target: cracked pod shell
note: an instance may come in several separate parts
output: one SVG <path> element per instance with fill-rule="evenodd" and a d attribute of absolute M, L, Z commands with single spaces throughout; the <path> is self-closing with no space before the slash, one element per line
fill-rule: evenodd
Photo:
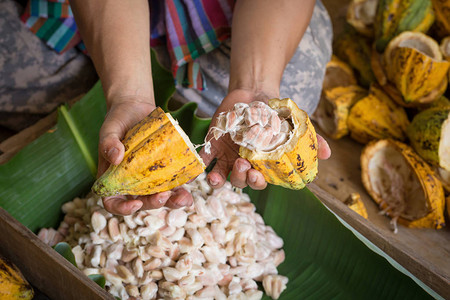
<path fill-rule="evenodd" d="M 429 163 L 450 172 L 450 107 L 440 107 L 430 108 L 421 112 L 414 117 L 410 125 L 408 126 L 407 133 L 411 145 L 420 156 Z"/>
<path fill-rule="evenodd" d="M 425 32 L 430 28 L 434 21 L 435 17 L 431 1 L 429 0 L 379 0 L 374 24 L 375 34 L 375 45 L 378 52 L 383 52 L 390 41 L 395 37 L 405 31 Z"/>
<path fill-rule="evenodd" d="M 124 195 L 148 195 L 169 190 L 181 185 L 201 174 L 204 170 L 205 166 L 200 156 L 198 155 L 188 137 L 170 114 L 164 112 L 161 108 L 158 107 L 144 119 L 128 131 L 122 142 L 125 147 L 125 153 L 122 162 L 118 165 L 111 165 L 105 173 L 97 179 L 92 188 L 93 192 L 101 196 Z"/>
<path fill-rule="evenodd" d="M 448 83 L 447 73 L 449 69 L 450 63 L 442 59 L 442 55 L 440 51 L 438 43 L 430 37 L 418 32 L 404 32 L 392 40 L 389 44 L 384 54 L 383 61 L 385 72 L 388 79 L 393 85 L 388 90 L 394 100 L 403 106 L 417 106 L 437 100 L 445 91 Z M 400 97 L 394 93 L 399 91 Z"/>
<path fill-rule="evenodd" d="M 348 7 L 346 17 L 347 22 L 350 24 L 361 34 L 368 37 L 373 37 L 374 33 L 374 29 L 373 27 L 377 9 L 378 0 L 352 0 Z"/>
<path fill-rule="evenodd" d="M 322 130 L 330 137 L 334 139 L 338 139 L 348 134 L 349 132 L 347 124 L 347 121 L 350 108 L 359 100 L 367 96 L 367 90 L 355 85 L 351 85 L 344 87 L 338 87 L 324 91 L 316 111 L 314 114 L 314 119 Z"/>
<path fill-rule="evenodd" d="M 363 217 L 363 218 L 368 219 L 368 215 L 367 210 L 363 202 L 359 193 L 354 192 L 350 194 L 350 195 L 344 202 L 349 208 L 357 213 Z"/>
<path fill-rule="evenodd" d="M 306 184 L 311 182 L 315 177 L 318 171 L 318 164 L 317 153 L 318 147 L 316 133 L 314 128 L 306 112 L 298 108 L 296 104 L 289 98 L 283 99 L 273 99 L 269 100 L 268 105 L 279 113 L 280 116 L 290 119 L 293 126 L 290 139 L 284 144 L 269 152 L 252 150 L 241 146 L 239 152 L 240 156 L 248 160 L 255 169 L 261 172 L 268 183 L 282 186 L 286 188 L 295 189 L 300 189 L 304 188 Z"/>
<path fill-rule="evenodd" d="M 399 223 L 412 228 L 431 228 L 440 229 L 445 225 L 444 216 L 444 209 L 445 201 L 443 188 L 441 183 L 435 176 L 433 171 L 428 164 L 417 155 L 412 148 L 403 143 L 388 139 L 373 141 L 364 148 L 361 155 L 362 181 L 365 188 L 374 201 L 379 205 L 380 209 L 386 211 L 389 216 L 393 217 L 395 208 L 404 205 L 405 209 L 400 214 L 398 220 Z M 403 199 L 394 199 L 400 194 Z M 392 164 L 391 168 L 386 167 L 387 163 Z"/>
<path fill-rule="evenodd" d="M 398 105 L 375 84 L 372 84 L 369 95 L 356 102 L 350 110 L 347 123 L 350 134 L 353 139 L 361 143 L 367 143 L 372 140 L 387 138 L 391 138 L 399 140 L 406 140 L 406 130 L 409 122 L 404 108 Z"/>
<path fill-rule="evenodd" d="M 434 8 L 436 21 L 435 24 L 436 33 L 441 37 L 447 36 L 450 35 L 450 0 L 431 0 L 432 3 Z"/>

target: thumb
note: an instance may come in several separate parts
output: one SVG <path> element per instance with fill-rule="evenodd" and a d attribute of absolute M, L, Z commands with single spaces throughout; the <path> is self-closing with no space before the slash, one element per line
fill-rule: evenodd
<path fill-rule="evenodd" d="M 118 165 L 123 159 L 125 150 L 124 146 L 121 141 L 121 140 L 125 134 L 127 129 L 124 123 L 120 119 L 115 112 L 115 110 L 111 110 L 108 114 L 100 130 L 99 139 L 99 156 L 111 164 Z"/>

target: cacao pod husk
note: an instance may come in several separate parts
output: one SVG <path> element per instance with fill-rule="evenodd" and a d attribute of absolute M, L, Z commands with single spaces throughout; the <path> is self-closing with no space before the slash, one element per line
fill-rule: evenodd
<path fill-rule="evenodd" d="M 198 155 L 188 137 L 169 113 L 165 113 L 161 108 L 157 107 L 154 111 L 128 131 L 123 140 L 125 152 L 122 162 L 118 165 L 111 165 L 103 175 L 97 179 L 92 188 L 93 192 L 101 196 L 126 195 L 147 195 L 170 190 L 183 184 L 196 177 L 205 170 L 205 166 L 200 156 Z"/>
<path fill-rule="evenodd" d="M 392 218 L 395 224 L 397 218 L 399 223 L 412 228 L 431 228 L 440 229 L 445 225 L 444 214 L 445 199 L 442 184 L 435 176 L 429 165 L 406 144 L 388 139 L 383 139 L 371 143 L 366 146 L 361 154 L 362 182 L 371 197 L 388 216 Z"/>
<path fill-rule="evenodd" d="M 288 120 L 293 127 L 290 137 L 286 143 L 271 151 L 265 151 L 251 150 L 245 147 L 241 146 L 239 150 L 239 155 L 243 158 L 247 159 L 255 169 L 261 172 L 267 182 L 275 185 L 279 185 L 291 189 L 300 189 L 304 188 L 306 184 L 311 182 L 317 174 L 318 160 L 317 156 L 318 146 L 316 134 L 315 130 L 306 112 L 302 110 L 289 98 L 283 99 L 271 99 L 267 102 L 270 107 L 278 112 L 279 116 Z"/>

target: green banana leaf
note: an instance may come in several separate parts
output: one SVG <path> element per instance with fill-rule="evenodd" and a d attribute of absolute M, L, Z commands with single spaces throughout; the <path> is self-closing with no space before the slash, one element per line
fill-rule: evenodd
<path fill-rule="evenodd" d="M 265 191 L 248 191 L 259 212 L 263 215 L 264 219 L 285 241 L 286 260 L 279 268 L 279 273 L 289 277 L 289 284 L 280 299 L 429 299 L 440 297 L 416 279 L 409 276 L 384 253 L 374 247 L 368 247 L 368 241 L 363 241 L 348 228 L 332 213 L 306 188 L 299 191 L 293 191 L 270 185 Z M 49 132 L 43 135 L 23 149 L 7 163 L 0 166 L 0 205 L 19 221 L 34 232 L 43 227 L 56 227 L 62 217 L 61 205 L 75 197 L 85 195 L 89 190 L 95 178 L 97 158 L 98 132 L 106 112 L 104 96 L 99 82 L 91 91 L 71 108 L 64 106 L 60 107 L 57 125 Z M 187 104 L 172 113 L 195 143 L 202 143 L 209 124 L 209 119 L 202 119 L 195 116 L 196 104 Z M 173 81 L 169 72 L 161 67 L 152 52 L 152 64 L 157 105 L 167 110 L 169 98 L 174 91 Z"/>

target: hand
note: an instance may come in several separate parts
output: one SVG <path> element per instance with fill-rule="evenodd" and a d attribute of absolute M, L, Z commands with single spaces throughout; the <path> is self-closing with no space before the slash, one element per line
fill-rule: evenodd
<path fill-rule="evenodd" d="M 106 171 L 110 164 L 119 165 L 123 159 L 125 150 L 121 140 L 125 136 L 126 132 L 130 129 L 137 123 L 146 117 L 149 113 L 155 109 L 154 102 L 142 97 L 128 96 L 114 100 L 110 108 L 100 131 L 99 150 L 98 177 Z M 125 215 L 129 215 L 140 209 L 150 209 L 159 208 L 165 205 L 172 208 L 177 208 L 194 203 L 192 197 L 185 189 L 179 188 L 171 191 L 164 192 L 146 196 L 128 196 L 122 195 L 107 197 L 103 198 L 103 203 L 106 210 L 114 214 Z"/>
<path fill-rule="evenodd" d="M 218 140 L 212 139 L 208 135 L 207 140 L 211 139 L 211 153 L 207 154 L 203 148 L 199 153 L 206 165 L 209 165 L 214 158 L 218 158 L 216 164 L 207 177 L 209 185 L 213 188 L 220 188 L 225 183 L 229 173 L 231 172 L 230 179 L 231 185 L 241 188 L 245 188 L 248 184 L 252 189 L 259 190 L 264 189 L 267 185 L 262 173 L 252 168 L 250 163 L 245 159 L 239 157 L 239 145 L 235 144 L 227 133 Z M 276 97 L 276 95 L 270 95 L 263 93 L 256 93 L 252 91 L 243 89 L 235 89 L 226 96 L 214 115 L 211 124 L 213 126 L 219 113 L 232 109 L 235 103 L 241 102 L 248 103 L 255 101 L 263 101 L 267 103 L 268 99 Z M 326 141 L 319 135 L 317 135 L 318 145 L 318 159 L 328 159 L 331 154 L 331 151 Z"/>

